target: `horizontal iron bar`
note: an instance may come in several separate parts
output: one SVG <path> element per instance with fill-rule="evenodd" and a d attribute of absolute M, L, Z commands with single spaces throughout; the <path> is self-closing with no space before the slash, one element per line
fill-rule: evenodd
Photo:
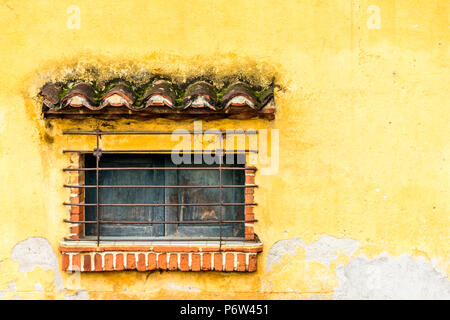
<path fill-rule="evenodd" d="M 251 170 L 256 171 L 256 168 L 252 167 L 106 167 L 97 169 L 100 171 L 111 170 L 115 170 L 119 171 L 124 170 Z M 96 171 L 97 168 L 64 168 L 63 171 Z"/>
<path fill-rule="evenodd" d="M 222 188 L 257 188 L 257 185 L 221 185 L 223 186 L 217 185 L 203 185 L 199 186 L 185 185 L 178 185 L 180 186 L 174 185 L 99 185 L 98 188 Z M 97 185 L 64 185 L 65 188 L 97 188 Z"/>
<path fill-rule="evenodd" d="M 223 154 L 242 153 L 258 153 L 258 151 L 253 149 L 233 150 L 218 149 L 212 150 L 183 150 L 161 149 L 151 149 L 145 150 L 134 149 L 130 150 L 101 150 L 101 152 L 105 154 L 110 153 L 174 153 L 179 154 L 184 153 L 184 154 L 207 153 L 212 153 L 219 152 Z M 93 153 L 93 150 L 63 150 L 63 153 L 86 153 L 88 154 Z"/>
<path fill-rule="evenodd" d="M 113 221 L 103 220 L 105 221 L 100 220 L 99 223 L 102 224 L 209 224 L 232 223 L 250 223 L 257 222 L 257 220 L 236 220 L 214 221 Z M 96 224 L 98 221 L 76 221 L 64 219 L 64 222 L 68 223 L 79 224 Z"/>
<path fill-rule="evenodd" d="M 171 204 L 173 203 L 167 204 L 108 204 L 100 203 L 102 204 L 98 204 L 100 206 L 118 206 L 118 207 L 122 206 L 129 207 L 127 206 L 134 207 L 139 207 L 141 206 L 146 207 L 171 206 L 225 206 L 255 206 L 258 204 L 254 203 L 200 203 L 178 204 Z M 69 203 L 63 203 L 63 205 L 72 206 L 81 206 L 86 207 L 93 206 L 97 206 L 97 205 L 96 203 L 91 203 L 87 204 L 85 203 L 81 204 Z"/>
<path fill-rule="evenodd" d="M 256 241 L 253 239 L 245 239 L 245 237 L 222 237 L 196 238 L 187 237 L 183 238 L 168 238 L 164 237 L 142 238 L 136 238 L 128 239 L 124 238 L 110 239 L 101 239 L 100 235 L 100 241 L 126 242 L 127 241 L 131 242 L 138 241 L 233 241 L 252 242 Z M 64 241 L 88 241 L 97 242 L 97 237 L 93 238 L 64 238 Z"/>
<path fill-rule="evenodd" d="M 181 135 L 204 134 L 227 134 L 234 135 L 238 134 L 249 135 L 255 135 L 259 132 L 255 130 L 247 130 L 247 131 L 236 129 L 238 130 L 231 129 L 229 130 L 217 130 L 195 131 L 186 131 L 182 132 L 166 131 L 103 131 L 99 130 L 87 131 L 83 131 L 63 130 L 63 134 L 68 135 L 173 135 Z"/>

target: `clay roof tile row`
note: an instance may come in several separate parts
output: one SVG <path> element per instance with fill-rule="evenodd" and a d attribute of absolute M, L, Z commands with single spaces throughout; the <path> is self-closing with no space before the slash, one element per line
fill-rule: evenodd
<path fill-rule="evenodd" d="M 154 107 L 166 107 L 178 110 L 184 110 L 190 108 L 204 108 L 216 111 L 225 111 L 233 106 L 246 107 L 255 110 L 260 110 L 273 99 L 273 86 L 261 91 L 254 90 L 250 85 L 243 82 L 235 82 L 221 92 L 211 84 L 205 81 L 197 81 L 187 86 L 185 90 L 181 90 L 168 80 L 156 80 L 144 90 L 134 90 L 132 86 L 125 82 L 118 82 L 101 91 L 96 89 L 92 84 L 85 82 L 79 82 L 71 86 L 65 86 L 59 83 L 48 83 L 42 87 L 40 94 L 43 98 L 43 103 L 46 108 L 53 111 L 57 111 L 67 108 L 79 108 L 84 107 L 91 110 L 99 110 L 109 107 L 125 107 L 134 111 L 139 111 Z"/>

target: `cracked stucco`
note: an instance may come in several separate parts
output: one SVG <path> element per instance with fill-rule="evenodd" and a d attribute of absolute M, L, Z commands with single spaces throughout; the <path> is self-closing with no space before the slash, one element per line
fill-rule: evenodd
<path fill-rule="evenodd" d="M 358 240 L 337 238 L 324 234 L 318 240 L 306 245 L 302 239 L 296 237 L 289 239 L 277 241 L 270 249 L 266 259 L 266 271 L 268 272 L 272 271 L 273 265 L 281 261 L 284 255 L 287 254 L 294 256 L 297 252 L 297 248 L 304 248 L 305 261 L 315 261 L 325 265 L 329 266 L 331 262 L 337 259 L 340 254 L 351 256 L 357 249 L 359 245 Z"/>
<path fill-rule="evenodd" d="M 260 291 L 273 291 L 288 292 L 299 295 L 308 292 L 312 294 L 308 298 L 314 298 L 317 290 L 317 298 L 326 284 L 330 294 L 329 298 L 338 299 L 428 299 L 437 300 L 450 298 L 450 282 L 446 274 L 436 269 L 432 262 L 427 260 L 423 257 L 413 257 L 407 254 L 392 256 L 385 252 L 372 258 L 368 258 L 361 254 L 355 255 L 360 247 L 359 242 L 353 239 L 337 238 L 324 234 L 319 239 L 306 245 L 302 239 L 296 237 L 278 241 L 272 246 L 266 258 L 266 270 L 269 274 L 268 278 L 263 281 Z M 279 280 L 290 274 L 290 279 L 283 284 L 279 285 Z M 317 269 L 313 273 L 309 273 L 313 268 Z M 337 284 L 334 286 L 328 286 L 333 283 Z M 273 284 L 278 282 L 277 287 Z"/>
<path fill-rule="evenodd" d="M 36 237 L 32 237 L 16 244 L 12 250 L 11 257 L 20 263 L 18 271 L 26 273 L 32 271 L 38 266 L 45 270 L 53 270 L 54 274 L 54 283 L 59 290 L 63 290 L 64 287 L 61 275 L 59 269 L 58 261 L 56 255 L 47 239 Z"/>
<path fill-rule="evenodd" d="M 296 254 L 297 248 L 304 246 L 304 242 L 300 239 L 295 237 L 291 239 L 281 240 L 277 241 L 270 249 L 267 255 L 265 265 L 266 271 L 268 272 L 272 271 L 273 264 L 280 262 L 282 258 L 285 254 L 294 255 Z"/>
<path fill-rule="evenodd" d="M 414 258 L 405 254 L 398 257 L 393 257 L 385 253 L 377 257 L 369 259 L 363 256 L 352 259 L 347 265 L 338 267 L 336 270 L 339 278 L 339 284 L 334 293 L 334 299 L 395 299 L 446 300 L 450 299 L 450 282 L 447 276 L 437 271 L 430 262 L 428 262 L 422 257 Z"/>

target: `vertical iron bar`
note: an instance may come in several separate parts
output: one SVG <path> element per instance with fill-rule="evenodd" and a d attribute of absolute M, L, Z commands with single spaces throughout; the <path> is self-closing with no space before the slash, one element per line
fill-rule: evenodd
<path fill-rule="evenodd" d="M 223 155 L 222 151 L 219 151 L 219 184 L 220 190 L 219 188 L 220 194 L 220 202 L 219 200 L 220 206 L 219 208 L 220 212 L 220 236 L 219 251 L 222 251 L 222 233 L 223 213 L 223 196 L 222 191 L 223 193 L 222 186 L 223 188 L 222 173 L 222 165 Z M 218 134 L 218 138 L 220 139 L 220 150 L 222 150 L 222 142 L 223 144 L 222 136 Z"/>
<path fill-rule="evenodd" d="M 96 207 L 97 227 L 97 246 L 99 246 L 100 240 L 100 209 L 99 188 L 99 164 L 101 153 L 99 144 L 100 134 L 98 129 L 96 132 L 96 148 L 94 151 L 94 153 L 96 157 Z"/>

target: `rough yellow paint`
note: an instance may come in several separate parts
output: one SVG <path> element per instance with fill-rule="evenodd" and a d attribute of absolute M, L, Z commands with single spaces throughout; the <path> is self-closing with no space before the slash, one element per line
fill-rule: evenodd
<path fill-rule="evenodd" d="M 61 299 L 86 290 L 90 299 L 219 299 L 332 298 L 338 283 L 337 269 L 360 255 L 372 259 L 384 252 L 393 257 L 405 254 L 414 258 L 422 257 L 447 277 L 450 273 L 449 234 L 450 199 L 449 6 L 445 0 L 381 0 L 367 1 L 263 0 L 119 1 L 59 0 L 21 1 L 0 1 L 0 255 L 0 295 L 5 299 Z M 79 280 L 70 274 L 61 273 L 64 289 L 54 284 L 58 271 L 37 267 L 26 273 L 19 270 L 19 263 L 11 257 L 14 245 L 31 237 L 47 238 L 60 264 L 58 244 L 68 233 L 68 226 L 62 222 L 69 211 L 61 204 L 69 198 L 69 191 L 61 187 L 68 179 L 61 169 L 70 164 L 70 156 L 61 153 L 68 146 L 92 146 L 93 140 L 61 136 L 62 129 L 77 127 L 91 129 L 109 124 L 118 129 L 170 130 L 179 128 L 192 129 L 192 121 L 149 120 L 145 122 L 43 120 L 37 91 L 47 80 L 64 80 L 72 77 L 95 79 L 90 70 L 94 66 L 100 71 L 95 77 L 99 82 L 117 76 L 127 77 L 141 70 L 167 74 L 180 81 L 191 76 L 212 75 L 217 83 L 224 76 L 241 72 L 257 82 L 267 84 L 274 78 L 279 87 L 275 93 L 277 111 L 276 120 L 223 120 L 204 123 L 205 128 L 279 129 L 279 171 L 272 175 L 256 174 L 257 233 L 265 247 L 258 259 L 258 272 L 250 274 L 158 272 L 154 273 L 122 272 L 83 274 Z M 309 256 L 308 250 L 324 234 L 337 239 L 353 239 L 358 247 L 350 255 L 337 251 L 329 265 Z M 275 261 L 270 272 L 266 270 L 266 262 L 271 248 L 278 240 L 300 238 L 305 243 Z M 67 9 L 71 4 L 80 8 L 80 29 L 69 29 Z M 131 137 L 121 137 L 103 142 L 130 148 L 139 143 Z M 370 29 L 372 16 L 366 9 L 375 4 L 380 12 L 379 28 Z"/>

